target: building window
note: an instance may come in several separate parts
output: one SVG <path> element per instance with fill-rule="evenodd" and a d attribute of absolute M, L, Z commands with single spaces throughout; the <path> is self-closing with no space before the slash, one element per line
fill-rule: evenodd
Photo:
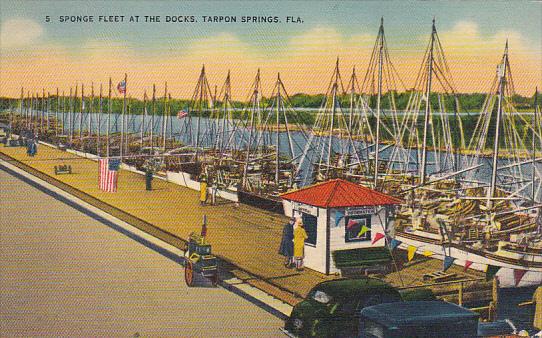
<path fill-rule="evenodd" d="M 364 241 L 371 240 L 371 216 L 346 216 L 345 219 L 345 242 Z"/>
<path fill-rule="evenodd" d="M 315 246 L 317 242 L 317 217 L 310 215 L 311 214 L 302 213 L 302 219 L 304 227 L 308 237 L 305 242 L 305 243 L 310 245 Z"/>

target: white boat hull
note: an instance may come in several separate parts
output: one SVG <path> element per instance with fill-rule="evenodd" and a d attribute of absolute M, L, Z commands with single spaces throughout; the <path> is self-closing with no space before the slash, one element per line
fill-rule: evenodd
<path fill-rule="evenodd" d="M 445 256 L 449 256 L 455 258 L 454 264 L 465 267 L 466 260 L 472 262 L 469 268 L 480 271 L 486 271 L 488 265 L 498 266 L 502 268 L 495 274 L 498 278 L 500 287 L 505 288 L 536 286 L 542 284 L 542 268 L 535 267 L 531 267 L 527 269 L 524 265 L 507 263 L 483 255 L 483 253 L 475 253 L 455 247 L 445 247 L 439 244 L 413 238 L 416 232 L 404 234 L 397 232 L 395 238 L 403 243 L 398 248 L 407 250 L 408 246 L 413 246 L 417 248 L 417 253 L 421 253 L 427 251 L 434 253 L 431 257 L 443 260 Z M 527 270 L 517 285 L 515 281 L 514 270 Z M 417 235 L 421 237 L 426 236 Z"/>

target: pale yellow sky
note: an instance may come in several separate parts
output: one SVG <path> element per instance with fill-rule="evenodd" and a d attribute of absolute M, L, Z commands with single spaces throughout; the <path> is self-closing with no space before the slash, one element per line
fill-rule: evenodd
<path fill-rule="evenodd" d="M 113 79 L 113 84 L 119 83 L 126 71 L 128 75 L 128 94 L 135 97 L 142 97 L 144 90 L 150 91 L 153 83 L 157 84 L 161 95 L 165 80 L 173 97 L 189 99 L 195 86 L 202 64 L 206 65 L 209 82 L 220 90 L 228 70 L 231 70 L 233 99 L 245 100 L 257 70 L 261 67 L 263 94 L 270 95 L 276 75 L 279 71 L 289 93 L 324 93 L 338 56 L 344 81 L 347 81 L 354 65 L 361 80 L 366 70 L 378 27 L 374 27 L 374 33 L 366 32 L 346 36 L 330 25 L 318 25 L 306 30 L 300 29 L 298 34 L 284 41 L 287 47 L 278 52 L 271 53 L 265 48 L 257 48 L 245 42 L 234 33 L 218 33 L 194 40 L 182 48 L 182 53 L 165 49 L 152 53 L 141 53 L 138 48 L 121 41 L 108 38 L 87 40 L 82 44 L 69 49 L 64 43 L 40 43 L 41 26 L 33 22 L 15 22 L 13 27 L 3 27 L 1 43 L 0 78 L 0 96 L 18 97 L 22 86 L 26 91 L 41 92 L 42 88 L 52 93 L 58 88 L 66 92 L 77 83 L 84 83 L 87 91 L 93 81 L 96 89 L 101 82 L 106 87 L 110 75 Z M 483 37 L 476 22 L 458 21 L 451 29 L 438 31 L 448 60 L 457 90 L 461 92 L 487 92 L 504 48 L 505 40 L 509 40 L 511 65 L 517 93 L 532 96 L 536 86 L 542 84 L 542 52 L 516 31 L 498 31 Z M 406 87 L 412 87 L 430 34 L 420 34 L 398 44 L 392 35 L 387 37 L 391 57 Z"/>

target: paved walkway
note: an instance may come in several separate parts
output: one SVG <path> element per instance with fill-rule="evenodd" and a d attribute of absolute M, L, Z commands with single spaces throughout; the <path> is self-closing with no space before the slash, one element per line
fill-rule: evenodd
<path fill-rule="evenodd" d="M 0 200 L 2 205 L 0 215 L 0 337 L 45 337 L 129 337 L 136 336 L 153 337 L 278 337 L 283 321 L 244 299 L 222 288 L 204 287 L 190 288 L 186 286 L 181 265 L 80 211 L 25 183 L 0 169 Z"/>
<path fill-rule="evenodd" d="M 323 275 L 307 268 L 303 273 L 283 267 L 283 257 L 277 253 L 281 238 L 282 227 L 288 218 L 242 204 L 238 207 L 228 201 L 220 200 L 218 205 L 199 206 L 199 192 L 158 179 L 153 180 L 153 191 L 146 191 L 144 176 L 125 170 L 119 172 L 118 193 L 108 193 L 98 190 L 98 162 L 40 144 L 36 157 L 28 157 L 23 147 L 0 147 L 1 152 L 32 168 L 93 197 L 155 226 L 181 239 L 186 239 L 191 231 L 200 231 L 203 215 L 207 215 L 208 223 L 208 241 L 212 244 L 214 252 L 223 257 L 246 272 L 259 277 L 277 287 L 286 289 L 299 296 L 286 299 L 289 303 L 295 303 L 320 281 L 337 277 Z M 72 165 L 73 175 L 54 175 L 54 165 L 67 164 Z M 242 278 L 250 278 L 254 277 L 240 271 L 232 271 Z M 260 279 L 252 282 L 263 287 Z M 267 290 L 277 294 L 279 290 Z M 282 299 L 286 295 L 276 294 Z"/>
<path fill-rule="evenodd" d="M 98 190 L 98 166 L 97 162 L 46 146 L 40 145 L 36 157 L 26 156 L 25 147 L 7 148 L 0 145 L 0 152 L 33 169 L 50 182 L 84 199 L 96 199 L 92 203 L 108 212 L 121 214 L 116 216 L 178 247 L 182 247 L 184 243 L 180 239 L 186 239 L 191 231 L 200 231 L 203 215 L 208 215 L 208 240 L 213 246 L 213 251 L 233 265 L 229 267 L 234 275 L 291 304 L 297 303 L 315 285 L 322 281 L 337 278 L 337 276 L 327 276 L 309 269 L 301 272 L 285 268 L 283 264 L 283 257 L 277 253 L 281 238 L 283 224 L 287 221 L 286 217 L 245 205 L 237 207 L 232 203 L 222 200 L 215 206 L 199 206 L 199 192 L 158 179 L 153 180 L 153 191 L 146 191 L 144 177 L 139 174 L 124 170 L 119 173 L 118 193 L 106 193 Z M 429 263 L 420 262 L 404 266 L 401 281 L 396 273 L 384 277 L 397 286 L 419 284 L 425 266 L 433 272 L 443 263 L 431 259 Z M 72 165 L 73 175 L 54 175 L 54 165 L 67 164 Z M 463 270 L 455 265 L 451 270 L 461 275 Z"/>

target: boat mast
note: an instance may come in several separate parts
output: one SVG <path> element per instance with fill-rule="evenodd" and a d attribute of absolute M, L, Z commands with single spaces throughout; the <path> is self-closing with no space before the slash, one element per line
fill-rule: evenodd
<path fill-rule="evenodd" d="M 140 152 L 142 152 L 144 144 L 143 137 L 144 139 L 144 128 L 145 120 L 147 113 L 147 98 L 146 89 L 144 92 L 144 110 L 141 123 L 140 130 Z"/>
<path fill-rule="evenodd" d="M 537 86 L 535 91 L 534 108 L 534 116 L 533 118 L 534 122 L 532 128 L 532 179 L 531 184 L 532 194 L 532 201 L 535 202 L 536 196 L 535 182 L 536 178 L 536 132 L 535 128 L 539 125 L 538 118 L 538 90 Z"/>
<path fill-rule="evenodd" d="M 350 96 L 350 104 L 349 117 L 349 121 L 348 126 L 349 134 L 352 135 L 352 128 L 353 120 L 354 108 L 355 90 L 356 70 L 354 65 L 351 78 L 350 83 L 351 81 Z M 350 148 L 350 144 L 349 143 L 349 148 Z M 350 149 L 348 149 L 349 153 Z"/>
<path fill-rule="evenodd" d="M 44 121 L 45 102 L 45 91 L 43 87 L 42 89 L 41 107 L 40 112 L 40 133 L 43 134 L 44 132 L 44 125 L 43 127 Z M 38 95 L 39 97 L 39 94 Z"/>
<path fill-rule="evenodd" d="M 101 83 L 100 84 L 99 104 L 99 113 L 97 117 L 97 125 L 98 123 L 97 130 L 97 156 L 100 156 L 101 150 L 100 146 L 101 126 L 101 118 L 103 110 L 103 87 Z"/>
<path fill-rule="evenodd" d="M 500 126 L 502 115 L 502 108 L 506 83 L 506 69 L 508 62 L 508 41 L 506 41 L 505 49 L 501 64 L 497 68 L 498 75 L 499 81 L 499 85 L 498 106 L 496 119 L 494 147 L 492 163 L 492 173 L 490 187 L 488 194 L 487 206 L 488 210 L 491 210 L 493 204 L 491 198 L 495 197 L 496 187 L 498 158 L 499 156 L 500 130 Z"/>
<path fill-rule="evenodd" d="M 110 123 L 111 117 L 112 103 L 111 99 L 112 93 L 112 81 L 110 76 L 109 82 L 108 101 L 108 114 L 107 119 L 106 140 L 106 156 L 109 157 L 110 155 Z"/>
<path fill-rule="evenodd" d="M 62 92 L 62 133 L 63 137 L 65 135 L 66 117 L 66 99 L 64 89 Z"/>
<path fill-rule="evenodd" d="M 336 64 L 335 73 L 335 77 L 332 89 L 332 112 L 331 116 L 328 147 L 327 158 L 326 178 L 328 178 L 331 162 L 332 145 L 333 139 L 334 122 L 336 112 L 337 100 L 338 79 L 339 73 L 339 60 L 337 57 Z"/>
<path fill-rule="evenodd" d="M 57 102 L 55 112 L 55 136 L 58 136 L 58 123 L 59 119 L 58 116 L 60 104 L 60 100 L 59 91 L 58 87 L 56 88 L 56 92 Z"/>
<path fill-rule="evenodd" d="M 152 102 L 151 119 L 150 138 L 150 142 L 151 154 L 154 155 L 153 146 L 154 145 L 153 140 L 154 134 L 153 136 L 154 130 L 154 121 L 155 113 L 156 93 L 156 86 L 157 85 L 153 84 L 153 91 Z"/>
<path fill-rule="evenodd" d="M 433 17 L 431 39 L 428 60 L 428 75 L 427 82 L 426 101 L 424 123 L 423 135 L 422 154 L 420 172 L 420 184 L 424 185 L 426 181 L 427 163 L 427 138 L 430 115 L 430 101 L 431 89 L 433 70 L 433 54 L 436 31 L 435 23 L 435 19 Z"/>
<path fill-rule="evenodd" d="M 162 136 L 162 150 L 165 151 L 166 143 L 166 136 L 167 120 L 168 110 L 167 112 L 168 105 L 167 86 L 167 82 L 165 83 L 164 102 L 164 106 L 162 122 L 162 128 L 161 132 Z"/>
<path fill-rule="evenodd" d="M 79 139 L 81 143 L 80 146 L 82 146 L 82 125 L 83 115 L 85 107 L 84 100 L 84 84 L 82 84 L 81 89 L 81 102 L 79 118 Z M 82 150 L 82 149 L 83 148 L 79 149 Z"/>
<path fill-rule="evenodd" d="M 195 160 L 196 164 L 198 160 L 199 150 L 200 129 L 201 124 L 202 106 L 204 88 L 200 88 L 199 99 L 200 112 L 199 112 L 197 120 L 196 133 L 196 140 L 195 147 L 196 149 Z M 199 86 L 204 86 L 205 84 L 205 79 L 204 81 L 205 75 L 205 65 L 203 65 L 199 80 L 198 81 Z M 196 91 L 199 90 L 197 86 Z M 197 101 L 197 97 L 195 98 Z M 196 94 L 197 95 L 197 91 Z"/>
<path fill-rule="evenodd" d="M 280 117 L 279 112 L 280 114 L 281 96 L 280 90 L 281 84 L 280 73 L 278 73 L 277 86 L 276 109 L 276 160 L 275 181 L 277 190 L 278 190 L 279 182 L 279 166 L 280 146 Z"/>
<path fill-rule="evenodd" d="M 243 183 L 242 187 L 246 189 L 247 182 L 247 178 L 248 166 L 250 158 L 250 147 L 252 142 L 254 125 L 254 116 L 255 110 L 259 109 L 259 98 L 260 76 L 260 69 L 258 69 L 254 83 L 254 90 L 252 96 L 252 105 L 250 121 L 249 134 L 247 145 L 245 163 L 243 175 Z"/>
<path fill-rule="evenodd" d="M 125 117 L 126 107 L 127 103 L 126 103 L 127 83 L 127 74 L 125 73 L 124 85 L 123 106 L 121 118 L 121 127 L 120 144 L 119 142 L 120 148 L 120 158 L 122 163 L 123 151 L 123 145 L 124 137 L 125 125 L 124 121 Z"/>
<path fill-rule="evenodd" d="M 88 133 L 89 141 L 92 134 L 92 115 L 94 111 L 94 90 L 93 81 L 91 84 L 91 98 L 89 110 L 88 115 Z"/>
<path fill-rule="evenodd" d="M 77 82 L 73 96 L 72 94 L 72 90 L 70 87 L 70 110 L 69 114 L 70 118 L 70 135 L 69 139 L 71 145 L 73 142 L 73 136 L 75 124 L 74 118 L 75 118 L 74 114 L 75 114 L 76 99 L 78 90 L 78 85 Z"/>
<path fill-rule="evenodd" d="M 378 76 L 378 82 L 377 105 L 377 118 L 375 148 L 375 153 L 374 176 L 374 187 L 376 190 L 378 183 L 379 155 L 380 133 L 381 104 L 382 88 L 382 79 L 383 57 L 384 39 L 384 35 L 383 16 L 381 19 L 381 23 L 378 35 L 379 47 L 379 53 Z"/>

